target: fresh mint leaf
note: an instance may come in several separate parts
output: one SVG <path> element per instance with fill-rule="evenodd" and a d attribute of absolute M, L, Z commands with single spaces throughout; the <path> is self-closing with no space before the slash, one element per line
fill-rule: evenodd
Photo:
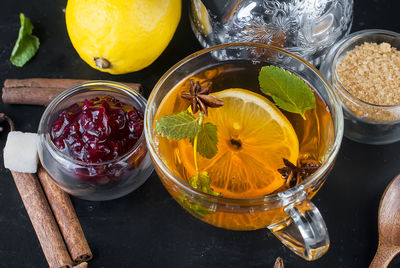
<path fill-rule="evenodd" d="M 175 140 L 179 140 L 187 138 L 192 138 L 196 136 L 200 132 L 201 128 L 197 121 L 195 117 L 185 110 L 177 114 L 172 115 L 168 115 L 159 119 L 156 123 L 155 130 L 158 134 L 165 138 Z"/>
<path fill-rule="evenodd" d="M 204 193 L 216 196 L 219 196 L 220 194 L 221 193 L 214 192 L 212 188 L 211 187 L 211 179 L 206 171 L 193 175 L 189 178 L 189 184 L 194 188 L 203 191 Z"/>
<path fill-rule="evenodd" d="M 23 13 L 20 13 L 20 21 L 21 25 L 19 31 L 18 38 L 12 51 L 10 59 L 13 65 L 18 66 L 16 67 L 21 67 L 33 57 L 37 51 L 39 47 L 40 43 L 38 37 L 32 35 L 33 26 L 29 18 L 25 17 Z"/>
<path fill-rule="evenodd" d="M 197 150 L 201 156 L 210 159 L 216 155 L 218 151 L 218 146 L 217 148 L 218 143 L 217 128 L 214 124 L 210 123 L 206 123 L 204 124 L 203 124 L 199 133 L 198 132 Z M 191 138 L 190 142 L 191 142 L 193 146 L 194 138 Z"/>
<path fill-rule="evenodd" d="M 261 68 L 259 76 L 259 81 L 262 93 L 271 96 L 277 106 L 282 109 L 291 112 L 300 114 L 305 119 L 305 111 L 315 108 L 315 97 L 311 89 L 302 79 L 290 72 L 281 68 L 274 66 L 265 66 Z"/>
<path fill-rule="evenodd" d="M 185 197 L 181 196 L 177 196 L 175 197 L 178 203 L 182 205 L 182 207 L 183 207 L 190 212 L 200 217 L 203 217 L 208 214 L 212 214 L 215 212 L 209 208 L 205 207 L 198 203 L 191 200 L 189 200 Z"/>

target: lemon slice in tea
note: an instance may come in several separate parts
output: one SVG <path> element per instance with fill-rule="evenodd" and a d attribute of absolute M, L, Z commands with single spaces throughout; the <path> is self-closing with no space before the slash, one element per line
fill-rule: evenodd
<path fill-rule="evenodd" d="M 270 193 L 281 187 L 285 182 L 277 170 L 284 166 L 283 157 L 294 163 L 298 162 L 299 144 L 297 136 L 290 122 L 275 105 L 263 96 L 244 89 L 233 88 L 211 94 L 225 102 L 221 108 L 209 109 L 209 114 L 204 121 L 216 124 L 218 131 L 218 153 L 211 159 L 199 156 L 199 170 L 208 172 L 211 178 L 214 191 L 220 192 L 223 197 L 237 198 L 256 198 Z M 187 155 L 181 159 L 193 159 L 193 147 L 179 144 L 185 147 L 179 150 Z M 195 174 L 195 169 L 191 160 L 184 164 L 189 174 Z"/>

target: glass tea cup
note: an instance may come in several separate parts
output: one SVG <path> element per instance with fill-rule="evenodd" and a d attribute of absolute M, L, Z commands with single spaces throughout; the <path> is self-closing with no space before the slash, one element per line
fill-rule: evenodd
<path fill-rule="evenodd" d="M 343 115 L 338 96 L 323 76 L 311 65 L 304 60 L 292 54 L 281 49 L 260 44 L 246 43 L 235 43 L 215 46 L 195 53 L 178 62 L 163 75 L 151 92 L 145 114 L 145 132 L 148 148 L 156 171 L 166 189 L 182 207 L 200 220 L 218 227 L 235 230 L 251 230 L 267 228 L 286 246 L 300 256 L 307 260 L 314 260 L 322 256 L 329 248 L 329 237 L 325 223 L 319 211 L 310 200 L 322 186 L 334 164 L 341 142 L 343 134 Z M 323 100 L 330 112 L 332 124 L 332 136 L 329 143 L 325 145 L 320 159 L 322 163 L 319 169 L 309 177 L 297 185 L 286 190 L 255 198 L 230 198 L 222 196 L 213 196 L 193 188 L 182 178 L 169 168 L 163 159 L 159 149 L 159 141 L 154 131 L 155 119 L 157 115 L 157 111 L 166 95 L 177 85 L 189 79 L 200 72 L 204 72 L 211 82 L 219 81 L 226 84 L 225 88 L 240 87 L 240 81 L 238 73 L 243 70 L 243 64 L 259 70 L 264 65 L 274 65 L 286 69 L 298 75 L 312 87 Z M 321 134 L 327 133 L 322 129 L 326 127 L 321 123 Z M 258 72 L 253 75 L 257 81 Z M 214 68 L 221 65 L 223 68 Z"/>

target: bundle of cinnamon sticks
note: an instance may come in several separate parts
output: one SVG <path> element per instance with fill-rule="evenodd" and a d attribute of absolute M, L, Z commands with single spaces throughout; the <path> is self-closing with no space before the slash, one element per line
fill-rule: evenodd
<path fill-rule="evenodd" d="M 75 265 L 80 265 L 77 267 L 85 267 L 87 261 L 92 258 L 92 253 L 89 247 L 78 219 L 68 194 L 66 193 L 53 182 L 51 177 L 43 167 L 39 167 L 37 174 L 24 173 L 12 171 L 11 172 L 20 195 L 32 223 L 50 268 L 71 267 Z M 66 79 L 58 79 L 34 78 L 32 79 L 9 79 L 5 80 L 2 92 L 3 103 L 14 104 L 48 105 L 58 94 L 67 89 L 86 80 Z M 141 85 L 136 83 L 127 83 L 125 84 L 141 93 Z M 11 130 L 14 130 L 10 123 Z"/>
<path fill-rule="evenodd" d="M 89 247 L 74 209 L 69 196 L 54 183 L 45 169 L 41 166 L 37 174 L 25 173 L 11 171 L 13 177 L 16 185 L 28 214 L 36 233 L 45 256 L 50 268 L 70 267 L 88 261 L 92 258 L 92 253 Z"/>

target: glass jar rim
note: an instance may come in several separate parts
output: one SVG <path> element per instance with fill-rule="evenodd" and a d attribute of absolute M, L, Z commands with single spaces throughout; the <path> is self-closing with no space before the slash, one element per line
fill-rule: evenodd
<path fill-rule="evenodd" d="M 147 104 L 147 100 L 136 91 L 128 86 L 121 83 L 104 80 L 95 80 L 91 81 L 85 82 L 76 85 L 64 91 L 53 99 L 46 108 L 40 120 L 38 134 L 45 134 L 40 136 L 40 143 L 44 142 L 46 147 L 50 147 L 57 155 L 79 166 L 92 167 L 100 166 L 122 161 L 127 159 L 139 149 L 145 138 L 144 128 L 139 138 L 130 150 L 114 159 L 97 163 L 89 163 L 75 159 L 61 152 L 53 142 L 50 137 L 49 133 L 47 133 L 46 128 L 48 120 L 48 117 L 53 110 L 68 97 L 82 89 L 84 89 L 96 86 L 101 87 L 104 89 L 108 89 L 112 88 L 126 94 L 145 108 Z"/>
<path fill-rule="evenodd" d="M 338 43 L 336 48 L 333 48 L 334 54 L 333 61 L 332 59 L 331 75 L 335 76 L 336 80 L 339 84 L 340 88 L 348 95 L 353 99 L 358 102 L 365 105 L 374 107 L 379 108 L 400 108 L 400 104 L 386 105 L 375 104 L 361 99 L 350 92 L 342 83 L 338 75 L 336 66 L 340 63 L 339 59 L 347 48 L 360 39 L 369 37 L 369 35 L 379 35 L 392 37 L 396 38 L 400 40 L 400 34 L 393 31 L 386 30 L 380 29 L 368 29 L 364 30 L 358 31 L 348 35 L 345 39 Z"/>
<path fill-rule="evenodd" d="M 302 192 L 302 189 L 306 188 L 313 184 L 317 179 L 323 176 L 328 170 L 330 165 L 334 160 L 339 150 L 343 135 L 343 115 L 339 97 L 325 77 L 313 66 L 309 63 L 301 58 L 285 50 L 280 48 L 257 43 L 228 43 L 209 47 L 193 53 L 181 60 L 170 68 L 159 80 L 154 87 L 148 99 L 148 103 L 146 108 L 144 120 L 146 140 L 148 149 L 153 160 L 161 171 L 166 174 L 169 180 L 191 194 L 198 196 L 202 198 L 211 199 L 216 202 L 225 204 L 229 203 L 236 204 L 262 203 L 278 201 L 282 202 L 281 207 L 296 200 L 296 194 Z M 285 54 L 299 61 L 317 75 L 325 85 L 330 98 L 333 100 L 337 118 L 333 118 L 338 122 L 338 127 L 335 131 L 335 140 L 324 162 L 319 169 L 308 178 L 299 184 L 282 192 L 270 194 L 254 198 L 233 198 L 218 196 L 214 196 L 195 189 L 172 173 L 158 155 L 154 146 L 152 129 L 153 122 L 149 122 L 150 118 L 149 114 L 153 108 L 153 102 L 162 84 L 177 70 L 186 63 L 204 54 L 218 50 L 228 48 L 240 48 L 238 47 L 260 48 L 274 51 Z"/>

